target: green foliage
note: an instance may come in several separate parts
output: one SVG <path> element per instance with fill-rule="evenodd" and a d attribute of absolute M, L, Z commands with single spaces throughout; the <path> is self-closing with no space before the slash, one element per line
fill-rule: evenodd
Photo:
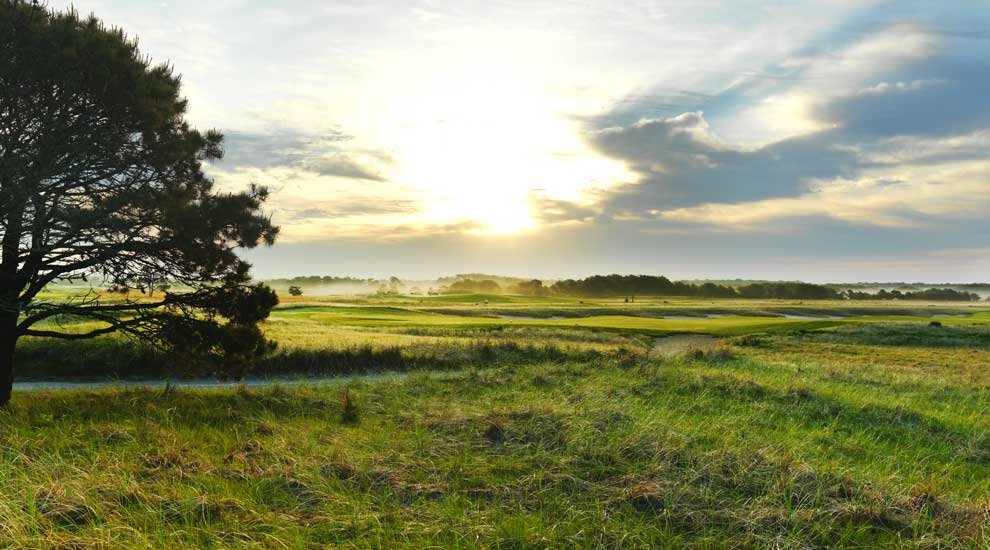
<path fill-rule="evenodd" d="M 453 282 L 442 290 L 443 293 L 451 294 L 494 293 L 499 293 L 501 289 L 497 282 L 490 280 L 482 280 L 464 279 Z"/>
<path fill-rule="evenodd" d="M 550 294 L 550 289 L 544 286 L 542 281 L 538 279 L 533 279 L 533 280 L 521 282 L 515 285 L 514 292 L 518 294 L 530 296 L 542 296 Z"/>
<path fill-rule="evenodd" d="M 738 289 L 738 295 L 743 298 L 762 299 L 838 299 L 841 295 L 832 288 L 822 285 L 798 282 L 769 282 L 767 283 L 757 283 L 743 286 Z"/>
<path fill-rule="evenodd" d="M 908 300 L 941 301 L 962 301 L 967 302 L 980 300 L 980 294 L 948 288 L 929 288 L 920 290 L 903 292 L 897 289 L 891 290 L 881 289 L 875 293 L 865 292 L 848 289 L 842 292 L 847 299 L 864 300 Z"/>
<path fill-rule="evenodd" d="M 274 305 L 274 294 L 260 286 L 249 286 L 249 265 L 237 256 L 237 249 L 273 243 L 278 230 L 260 210 L 269 193 L 259 186 L 240 193 L 218 193 L 202 168 L 203 162 L 221 159 L 223 138 L 218 131 L 201 132 L 189 126 L 179 78 L 168 65 L 154 65 L 121 30 L 107 28 L 96 17 L 80 18 L 76 11 L 57 12 L 25 0 L 1 0 L 0 9 L 0 126 L 6 133 L 0 144 L 0 230 L 3 242 L 0 283 L 0 404 L 8 398 L 13 348 L 20 336 L 80 339 L 120 331 L 166 346 L 178 342 L 189 352 L 208 347 L 210 356 L 231 353 L 230 362 L 241 363 L 252 353 L 268 348 L 256 326 Z M 37 299 L 51 283 L 84 281 L 97 276 L 115 292 L 111 297 L 95 291 L 67 302 Z M 54 320 L 89 318 L 98 324 L 88 332 L 64 332 Z"/>
<path fill-rule="evenodd" d="M 565 280 L 557 282 L 550 289 L 556 294 L 589 297 L 606 297 L 643 295 L 666 296 L 689 296 L 709 298 L 787 299 L 835 299 L 841 297 L 837 291 L 827 286 L 796 282 L 773 282 L 749 284 L 739 288 L 707 282 L 699 285 L 683 282 L 673 282 L 662 276 L 634 275 L 598 275 L 579 280 Z"/>

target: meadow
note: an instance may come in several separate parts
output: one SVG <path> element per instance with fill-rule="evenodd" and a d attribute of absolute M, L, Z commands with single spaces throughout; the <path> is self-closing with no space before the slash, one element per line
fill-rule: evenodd
<path fill-rule="evenodd" d="M 105 389 L 16 391 L 11 408 L 0 412 L 0 547 L 395 548 L 724 548 L 985 548 L 990 542 L 990 311 L 985 305 L 637 298 L 636 302 L 476 295 L 287 298 L 263 327 L 281 348 L 259 366 L 258 376 L 321 375 L 320 381 L 210 389 L 122 387 Z M 182 375 L 168 359 L 118 337 L 82 343 L 26 342 L 18 358 L 18 379 L 145 378 Z M 328 375 L 370 371 L 403 372 L 386 380 L 330 379 Z"/>

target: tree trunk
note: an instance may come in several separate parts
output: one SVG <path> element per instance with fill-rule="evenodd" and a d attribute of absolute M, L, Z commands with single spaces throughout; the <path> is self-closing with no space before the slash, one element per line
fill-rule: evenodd
<path fill-rule="evenodd" d="M 0 318 L 0 407 L 5 406 L 11 398 L 14 372 L 13 371 L 14 355 L 16 344 L 18 338 L 15 331 L 17 318 L 15 316 L 12 321 L 5 316 Z"/>

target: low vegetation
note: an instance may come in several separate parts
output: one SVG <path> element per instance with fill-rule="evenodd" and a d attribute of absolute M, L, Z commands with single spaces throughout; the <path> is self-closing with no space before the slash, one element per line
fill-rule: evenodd
<path fill-rule="evenodd" d="M 550 297 L 519 297 L 488 295 L 415 297 L 394 297 L 380 305 L 327 303 L 303 296 L 277 309 L 261 326 L 266 338 L 279 344 L 277 348 L 256 361 L 249 375 L 257 377 L 349 374 L 373 371 L 451 370 L 505 363 L 521 364 L 547 360 L 593 361 L 619 348 L 640 354 L 650 351 L 653 337 L 689 333 L 728 337 L 759 333 L 764 334 L 844 327 L 864 335 L 869 330 L 856 328 L 863 324 L 892 323 L 925 328 L 935 314 L 947 327 L 990 326 L 990 312 L 959 310 L 944 307 L 870 308 L 836 302 L 758 302 L 721 300 L 714 304 L 700 301 L 666 304 L 666 299 L 644 298 L 634 306 L 620 302 L 544 302 Z M 121 335 L 108 335 L 88 341 L 58 341 L 30 337 L 22 339 L 16 358 L 21 381 L 53 380 L 138 379 L 229 376 L 228 371 L 217 371 L 214 363 L 181 354 L 160 352 L 138 340 Z M 70 333 L 91 330 L 90 322 L 67 319 L 59 321 L 59 328 Z M 901 346 L 921 341 L 915 332 L 900 337 Z M 927 332 L 929 338 L 945 337 L 953 331 Z M 980 340 L 982 329 L 974 329 L 971 339 Z M 842 331 L 833 331 L 831 338 L 841 338 Z M 492 300 L 489 306 L 482 305 L 486 296 Z"/>
<path fill-rule="evenodd" d="M 977 318 L 933 328 L 923 323 L 853 323 L 815 331 L 742 334 L 718 346 L 659 357 L 639 335 L 507 326 L 498 337 L 486 329 L 426 325 L 340 329 L 342 338 L 413 350 L 418 339 L 575 344 L 601 353 L 582 357 L 576 348 L 556 356 L 515 358 L 501 352 L 485 365 L 380 382 L 208 390 L 164 389 L 34 392 L 0 414 L 5 429 L 0 435 L 0 547 L 210 547 L 305 548 L 333 545 L 345 547 L 857 547 L 985 547 L 990 526 L 990 420 L 984 404 L 989 383 L 986 325 Z"/>

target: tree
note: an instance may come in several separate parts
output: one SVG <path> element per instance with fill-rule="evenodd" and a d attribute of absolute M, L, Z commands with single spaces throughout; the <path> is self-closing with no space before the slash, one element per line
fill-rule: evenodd
<path fill-rule="evenodd" d="M 79 340 L 119 331 L 145 340 L 157 346 L 219 361 L 229 372 L 240 372 L 254 356 L 272 347 L 257 327 L 278 301 L 272 289 L 249 283 L 249 265 L 238 257 L 235 250 L 273 243 L 279 230 L 260 210 L 269 193 L 259 186 L 242 193 L 218 193 L 203 172 L 201 163 L 222 158 L 222 135 L 216 131 L 198 132 L 185 121 L 186 100 L 180 96 L 180 79 L 168 65 L 153 65 L 121 30 L 107 28 L 96 17 L 80 18 L 75 11 L 56 12 L 24 0 L 0 0 L 0 195 L 0 405 L 9 401 L 14 373 L 13 357 L 19 337 L 29 336 Z M 97 278 L 116 293 L 92 291 L 68 300 L 39 300 L 39 294 L 48 284 Z M 73 330 L 52 322 L 67 318 L 93 321 L 86 329 Z"/>
<path fill-rule="evenodd" d="M 497 293 L 501 291 L 500 287 L 494 280 L 481 280 L 477 281 L 472 279 L 465 279 L 456 281 L 447 287 L 444 292 L 448 294 L 483 293 Z"/>
<path fill-rule="evenodd" d="M 288 291 L 291 296 L 302 296 L 303 294 L 303 290 L 298 286 L 293 285 L 288 287 Z"/>
<path fill-rule="evenodd" d="M 542 280 L 534 279 L 529 281 L 522 281 L 516 284 L 515 291 L 517 294 L 526 295 L 541 296 L 548 293 L 548 289 L 543 285 Z"/>

